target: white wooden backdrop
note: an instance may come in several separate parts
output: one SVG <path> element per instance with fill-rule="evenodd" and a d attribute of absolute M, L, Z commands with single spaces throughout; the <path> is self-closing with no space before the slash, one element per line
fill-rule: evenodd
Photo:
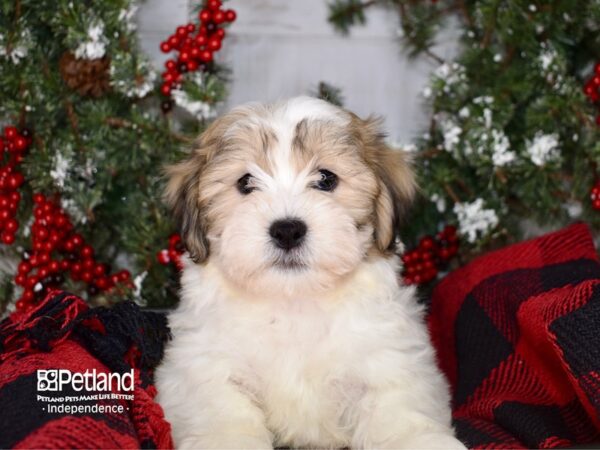
<path fill-rule="evenodd" d="M 315 91 L 320 80 L 342 88 L 346 106 L 362 116 L 377 114 L 385 117 L 385 125 L 392 141 L 406 143 L 425 130 L 427 114 L 421 92 L 434 65 L 422 58 L 410 60 L 399 45 L 399 31 L 397 14 L 393 11 L 382 9 L 369 10 L 367 25 L 355 27 L 349 37 L 338 35 L 327 21 L 327 0 L 230 0 L 225 5 L 238 11 L 238 19 L 230 28 L 220 57 L 232 70 L 232 82 L 226 108 L 247 101 L 270 101 Z M 174 31 L 175 27 L 189 21 L 191 5 L 200 0 L 147 0 L 142 4 L 137 17 L 142 45 L 160 67 L 166 58 L 158 49 L 160 41 Z M 437 52 L 446 58 L 453 52 L 453 33 L 446 31 Z"/>

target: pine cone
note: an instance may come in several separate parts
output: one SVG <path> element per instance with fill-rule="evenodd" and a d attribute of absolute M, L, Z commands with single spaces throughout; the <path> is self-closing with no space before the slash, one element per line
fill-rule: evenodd
<path fill-rule="evenodd" d="M 110 90 L 109 75 L 110 59 L 106 56 L 102 58 L 92 60 L 82 59 L 78 59 L 70 52 L 65 52 L 61 58 L 59 64 L 59 69 L 62 77 L 68 87 L 76 91 L 82 96 L 100 97 Z"/>

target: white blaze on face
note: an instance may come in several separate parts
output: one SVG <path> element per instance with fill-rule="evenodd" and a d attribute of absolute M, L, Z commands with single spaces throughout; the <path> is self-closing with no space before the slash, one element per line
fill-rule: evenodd
<path fill-rule="evenodd" d="M 302 97 L 271 107 L 246 107 L 249 113 L 226 131 L 226 138 L 241 144 L 232 145 L 224 166 L 213 170 L 227 175 L 213 181 L 220 184 L 220 193 L 210 199 L 208 215 L 212 220 L 210 233 L 211 261 L 217 265 L 230 281 L 248 291 L 275 295 L 317 292 L 331 287 L 360 263 L 373 241 L 373 226 L 370 222 L 376 189 L 375 177 L 358 155 L 358 150 L 343 142 L 343 137 L 349 132 L 350 114 L 321 100 Z M 268 231 L 275 220 L 297 219 L 306 224 L 307 232 L 302 244 L 287 251 L 276 246 Z M 339 183 L 334 191 L 328 193 L 314 188 L 320 177 L 319 169 L 326 169 L 338 175 Z M 294 144 L 299 122 L 305 121 L 312 140 L 304 151 Z M 251 186 L 256 189 L 244 196 L 236 189 L 236 181 L 247 173 L 252 176 Z"/>

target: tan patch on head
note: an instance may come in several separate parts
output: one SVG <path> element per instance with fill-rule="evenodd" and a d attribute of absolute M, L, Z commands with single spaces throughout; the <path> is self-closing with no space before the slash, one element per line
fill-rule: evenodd
<path fill-rule="evenodd" d="M 399 150 L 394 150 L 384 143 L 384 135 L 380 130 L 381 120 L 373 118 L 363 120 L 353 115 L 351 128 L 361 142 L 360 148 L 365 160 L 378 179 L 378 191 L 376 195 L 374 213 L 375 239 L 378 249 L 384 252 L 394 248 L 395 241 L 398 231 L 400 221 L 413 199 L 417 188 L 415 176 L 406 153 Z"/>
<path fill-rule="evenodd" d="M 208 256 L 209 251 L 206 236 L 207 224 L 204 219 L 199 202 L 199 176 L 207 160 L 207 152 L 197 150 L 187 160 L 166 168 L 166 173 L 169 179 L 165 192 L 165 201 L 173 211 L 175 219 L 178 224 L 183 241 L 192 259 L 197 262 L 204 261 Z"/>
<path fill-rule="evenodd" d="M 265 113 L 265 109 L 259 105 L 237 108 L 213 122 L 199 138 L 192 152 L 184 161 L 166 168 L 168 182 L 165 191 L 165 201 L 172 209 L 179 226 L 183 241 L 192 259 L 196 262 L 204 262 L 209 254 L 207 235 L 211 221 L 210 209 L 212 205 L 212 200 L 218 190 L 223 188 L 226 181 L 228 189 L 235 185 L 235 180 L 229 178 L 237 176 L 234 167 L 245 164 L 250 157 L 259 165 L 267 167 L 267 150 L 278 140 L 272 130 L 247 120 Z"/>

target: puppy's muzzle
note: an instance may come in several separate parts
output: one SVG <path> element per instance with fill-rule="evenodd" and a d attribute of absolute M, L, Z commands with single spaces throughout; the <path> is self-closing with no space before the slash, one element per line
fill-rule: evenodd
<path fill-rule="evenodd" d="M 290 250 L 301 245 L 307 233 L 307 227 L 304 221 L 296 219 L 283 219 L 273 222 L 269 229 L 269 233 L 275 246 L 286 251 Z"/>

